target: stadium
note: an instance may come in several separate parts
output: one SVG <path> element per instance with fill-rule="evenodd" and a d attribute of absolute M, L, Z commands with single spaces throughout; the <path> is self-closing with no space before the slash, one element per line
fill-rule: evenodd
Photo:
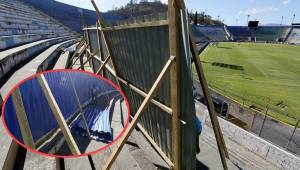
<path fill-rule="evenodd" d="M 300 87 L 300 23 L 293 22 L 289 25 L 260 25 L 258 21 L 247 21 L 247 26 L 230 26 L 223 23 L 211 24 L 198 23 L 197 14 L 189 14 L 184 0 L 170 0 L 164 6 L 163 11 L 148 13 L 140 12 L 144 15 L 133 16 L 134 10 L 130 9 L 130 17 L 111 12 L 100 12 L 94 0 L 88 2 L 93 5 L 94 11 L 51 0 L 0 0 L 0 78 L 1 106 L 11 88 L 24 79 L 36 73 L 59 69 L 72 69 L 85 71 L 103 76 L 116 84 L 124 93 L 129 102 L 131 119 L 126 130 L 117 142 L 96 154 L 75 158 L 47 157 L 31 152 L 20 146 L 9 137 L 2 122 L 0 126 L 1 144 L 0 168 L 7 169 L 158 169 L 298 169 L 300 164 L 300 95 L 299 91 Z M 196 128 L 194 120 L 197 116 L 201 118 L 203 129 L 199 142 L 194 140 L 197 136 L 194 132 Z M 197 154 L 194 145 L 200 145 L 202 151 Z M 66 143 L 62 139 L 62 144 L 56 148 L 66 147 Z M 144 5 L 149 2 L 139 2 Z"/>
<path fill-rule="evenodd" d="M 206 73 L 211 86 L 218 90 L 223 94 L 227 92 L 229 96 L 240 103 L 245 103 L 249 106 L 260 111 L 264 109 L 268 104 L 272 109 L 271 115 L 276 119 L 292 125 L 296 124 L 298 115 L 297 110 L 299 110 L 297 102 L 299 99 L 297 92 L 299 83 L 297 78 L 299 74 L 296 70 L 299 64 L 298 56 L 299 52 L 299 24 L 293 24 L 290 26 L 257 26 L 249 26 L 253 23 L 250 21 L 248 26 L 226 26 L 218 27 L 194 26 L 193 30 L 196 37 L 196 41 L 200 44 L 205 41 L 216 42 L 221 42 L 216 45 L 212 43 L 200 56 L 207 72 Z M 248 99 L 248 101 L 243 101 L 243 97 Z M 288 114 L 291 118 L 287 117 Z M 294 116 L 295 120 L 292 119 Z"/>

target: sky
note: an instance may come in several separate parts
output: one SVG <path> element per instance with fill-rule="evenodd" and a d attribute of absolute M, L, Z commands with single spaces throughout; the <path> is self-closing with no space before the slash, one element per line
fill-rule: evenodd
<path fill-rule="evenodd" d="M 280 24 L 283 16 L 283 24 L 290 25 L 295 13 L 295 18 L 294 22 L 300 23 L 300 0 L 185 0 L 186 5 L 189 10 L 198 11 L 203 11 L 211 16 L 215 19 L 219 19 L 228 25 L 246 25 L 247 21 L 247 15 L 250 14 L 250 20 L 256 20 L 260 21 L 260 24 Z M 114 7 L 119 7 L 127 4 L 130 0 L 95 0 L 96 3 L 101 11 L 104 12 L 113 8 Z M 58 1 L 76 6 L 83 8 L 94 10 L 91 4 L 90 0 L 56 0 Z M 162 2 L 167 3 L 167 0 L 161 0 Z"/>

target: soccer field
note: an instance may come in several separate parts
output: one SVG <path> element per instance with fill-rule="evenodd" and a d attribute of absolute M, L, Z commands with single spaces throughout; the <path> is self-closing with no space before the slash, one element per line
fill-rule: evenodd
<path fill-rule="evenodd" d="M 253 105 L 259 109 L 264 109 L 268 103 L 271 109 L 270 114 L 275 118 L 290 124 L 294 124 L 293 119 L 289 119 L 286 115 L 296 117 L 300 117 L 300 46 L 254 43 L 229 43 L 221 43 L 217 46 L 211 46 L 207 47 L 200 56 L 206 77 L 211 87 L 236 100 L 243 104 L 243 95 L 247 100 L 244 102 L 249 106 Z"/>

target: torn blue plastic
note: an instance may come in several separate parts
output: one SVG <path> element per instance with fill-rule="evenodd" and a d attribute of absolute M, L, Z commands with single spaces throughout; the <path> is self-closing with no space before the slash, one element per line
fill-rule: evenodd
<path fill-rule="evenodd" d="M 72 84 L 71 79 L 73 80 L 76 92 L 80 101 L 80 104 L 83 109 L 86 120 L 93 139 L 109 142 L 112 140 L 112 133 L 110 125 L 112 111 L 110 110 L 110 103 L 115 97 L 120 97 L 120 93 L 111 85 L 107 82 L 91 75 L 80 72 L 52 72 L 44 74 L 55 99 L 66 121 L 73 117 L 76 117 L 80 110 Z M 34 78 L 23 83 L 19 88 L 22 97 L 23 103 L 28 121 L 34 141 L 37 142 L 40 138 L 49 133 L 58 127 L 57 121 L 56 120 L 45 97 L 37 78 Z M 10 96 L 5 106 L 5 119 L 7 126 L 11 132 L 19 141 L 23 141 L 16 115 L 12 102 L 12 98 Z M 87 132 L 80 116 L 77 120 L 70 125 L 72 132 L 80 135 L 87 136 Z"/>

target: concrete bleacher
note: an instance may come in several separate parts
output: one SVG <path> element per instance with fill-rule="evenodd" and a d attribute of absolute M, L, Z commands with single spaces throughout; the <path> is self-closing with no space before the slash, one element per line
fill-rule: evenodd
<path fill-rule="evenodd" d="M 70 53 L 69 51 L 64 52 L 66 53 L 61 54 L 55 64 L 53 69 L 65 69 L 67 66 L 68 60 Z M 75 44 L 69 47 L 73 48 L 76 48 L 78 44 L 77 42 L 76 44 Z"/>
<path fill-rule="evenodd" d="M 18 0 L 0 0 L 0 88 L 1 98 L 5 97 L 10 89 L 20 81 L 36 72 L 39 66 L 45 62 L 51 63 L 60 53 L 59 47 L 67 47 L 77 42 L 80 35 L 76 32 L 39 10 Z M 20 147 L 14 142 L 10 138 L 5 131 L 2 122 L 0 124 L 0 132 L 2 140 L 0 142 L 0 169 L 17 169 L 23 167 L 19 169 L 33 169 L 37 168 L 46 169 L 56 169 L 56 162 L 54 158 L 48 159 L 26 151 Z"/>
<path fill-rule="evenodd" d="M 55 38 L 47 39 L 34 42 L 21 46 L 0 52 L 0 79 L 4 77 L 14 68 L 26 60 L 30 59 L 41 52 L 49 47 L 54 44 L 68 40 L 68 37 L 57 37 Z"/>
<path fill-rule="evenodd" d="M 233 37 L 234 40 L 239 41 L 245 41 L 249 40 L 249 37 L 251 37 L 251 33 L 248 27 L 244 26 L 227 26 L 227 28 Z"/>
<path fill-rule="evenodd" d="M 68 33 L 71 34 L 71 29 L 68 28 L 60 23 L 59 23 L 32 7 L 27 5 L 22 2 L 13 0 L 11 1 L 6 0 L 2 0 L 0 3 L 0 35 L 24 34 L 31 34 L 38 33 L 34 30 L 43 30 L 43 33 L 55 33 L 60 35 Z"/>
<path fill-rule="evenodd" d="M 198 28 L 197 30 L 197 26 L 193 25 L 192 26 L 192 31 L 195 38 L 195 41 L 198 42 L 205 42 L 210 40 L 209 37 L 208 37 L 202 33 Z"/>
<path fill-rule="evenodd" d="M 225 30 L 224 26 L 194 26 L 194 28 L 198 31 L 200 31 L 203 35 L 204 33 L 204 36 L 209 38 L 211 42 L 212 41 L 228 41 L 229 39 L 229 37 Z"/>
<path fill-rule="evenodd" d="M 294 27 L 296 28 L 292 28 L 291 32 L 288 37 L 287 40 L 287 42 L 293 44 L 300 45 L 300 28 L 298 27 Z"/>
<path fill-rule="evenodd" d="M 258 26 L 260 27 L 250 29 L 252 38 L 256 37 L 256 41 L 274 42 L 283 42 L 286 38 L 290 30 L 290 27 L 278 26 Z"/>
<path fill-rule="evenodd" d="M 59 58 L 61 58 L 62 54 L 61 48 L 66 48 L 72 46 L 77 42 L 80 40 L 78 39 L 74 39 L 56 45 L 48 49 L 49 50 L 51 50 L 51 53 L 48 54 L 43 56 L 48 56 L 40 60 L 42 61 L 39 65 L 37 69 L 37 72 L 40 72 L 49 70 L 53 68 L 56 64 Z M 67 62 L 68 61 L 65 61 L 65 66 Z"/>
<path fill-rule="evenodd" d="M 97 21 L 97 17 L 94 11 L 89 10 L 65 4 L 57 1 L 51 0 L 43 0 L 42 4 L 40 0 L 23 0 L 23 1 L 44 12 L 48 15 L 60 21 L 61 22 L 65 25 L 80 33 L 82 32 L 82 28 L 83 20 L 81 16 L 83 13 L 86 24 L 90 25 L 94 25 Z M 117 16 L 113 16 L 109 14 L 103 12 L 102 16 L 103 16 L 105 21 L 111 21 L 125 19 L 124 17 Z"/>
<path fill-rule="evenodd" d="M 19 153 L 19 146 L 11 140 L 11 139 L 4 130 L 2 122 L 0 124 L 0 133 L 3 140 L 0 141 L 1 145 L 0 150 L 1 154 L 0 159 L 0 168 L 5 169 L 12 169 L 22 165 L 22 169 L 56 169 L 56 162 L 54 158 L 46 158 L 42 156 L 29 152 L 25 153 L 26 155 L 23 154 L 24 159 L 19 157 L 23 155 Z M 77 41 L 75 40 L 68 40 L 68 38 L 58 38 L 57 42 L 61 43 L 47 46 L 51 48 L 49 48 L 43 52 L 39 53 L 31 60 L 23 66 L 14 72 L 10 77 L 5 83 L 1 85 L 1 95 L 2 97 L 6 96 L 11 88 L 17 83 L 29 76 L 36 73 L 38 67 L 50 56 L 60 55 L 56 53 L 59 47 L 71 45 Z M 24 165 L 18 163 L 18 159 L 25 160 Z"/>
<path fill-rule="evenodd" d="M 16 35 L 4 36 L 0 36 L 0 51 L 6 49 L 21 45 L 31 42 L 32 42 L 43 39 L 53 38 L 57 35 L 53 34 L 25 34 L 23 35 Z"/>

